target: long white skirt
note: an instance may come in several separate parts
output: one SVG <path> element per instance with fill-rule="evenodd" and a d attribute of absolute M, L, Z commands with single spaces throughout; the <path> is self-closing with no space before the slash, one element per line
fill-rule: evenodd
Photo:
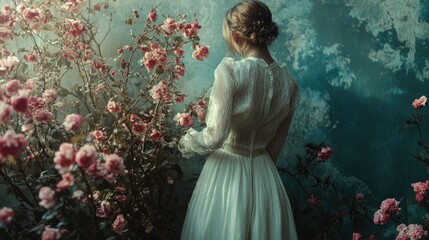
<path fill-rule="evenodd" d="M 199 178 L 190 201 L 181 236 L 181 240 L 296 240 L 297 236 L 289 200 L 275 165 L 267 152 L 252 158 L 230 152 L 224 149 L 220 149 L 208 156 Z"/>

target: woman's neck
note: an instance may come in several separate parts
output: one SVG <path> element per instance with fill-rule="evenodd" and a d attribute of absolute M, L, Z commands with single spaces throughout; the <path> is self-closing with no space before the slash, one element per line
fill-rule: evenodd
<path fill-rule="evenodd" d="M 245 54 L 244 58 L 251 57 L 260 58 L 262 59 L 269 64 L 274 61 L 270 53 L 267 45 L 263 45 L 265 46 L 256 46 L 249 48 L 249 49 Z"/>

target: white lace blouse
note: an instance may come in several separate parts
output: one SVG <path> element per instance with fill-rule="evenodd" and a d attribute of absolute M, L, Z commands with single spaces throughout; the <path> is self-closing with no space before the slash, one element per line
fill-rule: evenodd
<path fill-rule="evenodd" d="M 278 157 L 285 140 L 293 114 L 299 102 L 298 89 L 296 83 L 289 73 L 278 65 L 276 61 L 268 64 L 262 59 L 250 57 L 239 60 L 225 57 L 217 67 L 214 73 L 215 80 L 211 89 L 206 119 L 206 127 L 200 131 L 190 128 L 187 133 L 180 139 L 179 148 L 184 157 L 189 157 L 196 153 L 202 155 L 208 154 L 226 145 L 232 148 L 252 154 L 257 149 L 267 149 L 274 161 Z"/>

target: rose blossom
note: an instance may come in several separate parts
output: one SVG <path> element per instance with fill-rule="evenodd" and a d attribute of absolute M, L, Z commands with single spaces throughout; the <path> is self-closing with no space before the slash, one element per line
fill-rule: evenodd
<path fill-rule="evenodd" d="M 177 95 L 175 100 L 177 103 L 181 103 L 184 102 L 186 95 L 182 94 L 178 95 Z"/>
<path fill-rule="evenodd" d="M 192 55 L 192 57 L 200 61 L 202 61 L 209 56 L 209 47 L 207 46 L 201 45 L 197 45 Z"/>
<path fill-rule="evenodd" d="M 57 240 L 61 238 L 61 234 L 59 229 L 51 228 L 50 226 L 46 226 L 44 230 L 41 237 L 42 240 Z"/>
<path fill-rule="evenodd" d="M 96 11 L 100 11 L 101 10 L 101 6 L 100 3 L 96 3 L 98 4 L 95 4 L 93 8 L 95 12 Z"/>
<path fill-rule="evenodd" d="M 75 159 L 76 163 L 81 167 L 85 169 L 86 169 L 94 163 L 95 163 L 98 156 L 98 155 L 97 151 L 93 145 L 87 143 L 82 147 L 79 150 L 76 154 Z"/>
<path fill-rule="evenodd" d="M 127 227 L 127 222 L 122 214 L 119 214 L 116 218 L 114 222 L 112 224 L 112 229 L 116 232 L 120 234 L 121 233 L 125 231 Z"/>
<path fill-rule="evenodd" d="M 148 15 L 148 19 L 152 21 L 153 22 L 155 22 L 157 19 L 157 12 L 155 10 L 151 10 Z"/>
<path fill-rule="evenodd" d="M 117 155 L 115 154 L 109 154 L 104 156 L 106 170 L 107 169 L 109 172 L 121 175 L 123 175 L 126 173 L 124 164 L 123 163 L 123 159 Z"/>
<path fill-rule="evenodd" d="M 172 94 L 169 90 L 166 84 L 165 80 L 164 80 L 162 81 L 161 81 L 150 90 L 150 93 L 152 97 L 155 101 L 159 100 L 163 100 L 167 102 L 173 101 L 172 100 L 173 95 Z"/>
<path fill-rule="evenodd" d="M 176 31 L 177 27 L 177 24 L 174 18 L 168 17 L 161 26 L 161 28 L 164 32 L 166 34 L 170 34 Z"/>
<path fill-rule="evenodd" d="M 407 235 L 409 236 L 411 240 L 415 240 L 424 239 L 428 234 L 428 232 L 423 230 L 423 228 L 421 225 L 415 224 L 410 224 L 408 227 Z"/>
<path fill-rule="evenodd" d="M 34 131 L 34 127 L 33 124 L 29 123 L 24 123 L 21 127 L 21 131 L 27 134 L 27 135 L 31 135 Z"/>
<path fill-rule="evenodd" d="M 58 185 L 56 186 L 58 190 L 63 190 L 67 189 L 74 184 L 74 176 L 69 172 L 62 174 L 62 180 L 56 184 Z"/>
<path fill-rule="evenodd" d="M 154 129 L 150 135 L 151 139 L 156 142 L 161 140 L 162 137 L 162 133 L 159 131 Z"/>
<path fill-rule="evenodd" d="M 4 59 L 0 59 L 0 71 L 4 71 L 8 72 L 13 69 L 13 68 L 19 61 L 19 59 L 15 56 L 8 56 L 8 57 Z"/>
<path fill-rule="evenodd" d="M 320 161 L 325 161 L 329 159 L 333 153 L 333 150 L 329 147 L 322 147 L 318 153 L 317 156 L 317 160 Z"/>
<path fill-rule="evenodd" d="M 48 103 L 50 103 L 54 101 L 56 97 L 57 93 L 58 92 L 54 89 L 47 89 L 43 92 L 42 97 L 43 102 Z"/>
<path fill-rule="evenodd" d="M 380 210 L 377 210 L 374 214 L 373 222 L 376 224 L 381 225 L 383 225 L 387 223 L 390 219 L 390 214 L 386 214 L 386 213 Z"/>
<path fill-rule="evenodd" d="M 9 121 L 11 113 L 11 109 L 9 105 L 6 103 L 2 101 L 0 101 L 0 124 L 1 124 L 5 122 Z"/>
<path fill-rule="evenodd" d="M 59 150 L 55 154 L 54 160 L 55 164 L 55 169 L 59 170 L 61 174 L 65 172 L 69 171 L 70 168 L 74 163 L 75 150 L 73 149 L 73 145 L 70 143 L 62 143 L 59 148 Z"/>
<path fill-rule="evenodd" d="M 55 192 L 49 187 L 45 187 L 47 186 L 40 188 L 39 194 L 39 198 L 42 200 L 39 203 L 39 205 L 47 209 L 49 209 L 53 207 L 56 203 L 55 196 Z"/>
<path fill-rule="evenodd" d="M 4 207 L 0 209 L 0 223 L 2 223 L 4 225 L 9 225 L 13 219 L 15 215 L 14 211 L 10 208 L 6 207 Z"/>
<path fill-rule="evenodd" d="M 13 95 L 17 93 L 22 87 L 22 85 L 20 81 L 15 79 L 13 80 L 11 80 L 6 83 L 5 88 L 7 92 L 9 95 Z"/>
<path fill-rule="evenodd" d="M 95 130 L 90 133 L 90 137 L 95 141 L 97 142 L 101 142 L 107 139 L 107 133 L 101 130 Z"/>
<path fill-rule="evenodd" d="M 118 202 L 126 202 L 127 201 L 127 197 L 124 195 L 118 195 L 115 197 Z"/>
<path fill-rule="evenodd" d="M 411 184 L 411 185 L 416 193 L 416 200 L 417 202 L 421 202 L 424 198 L 426 192 L 429 187 L 429 180 L 425 181 L 427 182 L 419 182 Z"/>
<path fill-rule="evenodd" d="M 83 124 L 84 120 L 84 119 L 81 115 L 77 114 L 71 114 L 67 115 L 63 123 L 64 128 L 66 131 L 75 130 L 81 125 Z"/>
<path fill-rule="evenodd" d="M 18 112 L 24 113 L 27 111 L 28 105 L 28 99 L 27 94 L 23 93 L 16 95 L 11 97 L 11 105 L 14 110 Z"/>
<path fill-rule="evenodd" d="M 107 110 L 112 113 L 117 113 L 121 112 L 122 108 L 120 103 L 115 102 L 111 101 L 109 101 L 107 105 Z"/>
<path fill-rule="evenodd" d="M 132 127 L 132 130 L 133 134 L 140 135 L 146 134 L 145 133 L 147 129 L 147 124 L 143 122 L 138 121 L 140 122 L 135 122 Z"/>
<path fill-rule="evenodd" d="M 192 126 L 193 124 L 192 118 L 191 114 L 187 113 L 177 113 L 173 119 L 175 122 L 176 120 L 177 125 L 183 127 L 188 126 Z"/>
<path fill-rule="evenodd" d="M 418 99 L 415 99 L 412 104 L 413 107 L 417 109 L 422 107 L 425 106 L 425 105 L 427 101 L 427 97 L 426 96 L 422 96 Z"/>
<path fill-rule="evenodd" d="M 3 135 L 5 136 L 0 136 L 0 156 L 6 157 L 9 156 L 17 157 L 28 145 L 28 141 L 23 134 L 16 134 L 13 130 L 9 130 Z"/>
<path fill-rule="evenodd" d="M 42 124 L 50 121 L 53 119 L 53 115 L 50 112 L 43 108 L 39 109 L 36 109 L 33 113 L 32 111 L 32 116 L 33 120 L 37 123 L 42 123 Z"/>
<path fill-rule="evenodd" d="M 110 203 L 108 201 L 104 200 L 100 203 L 100 207 L 96 209 L 96 216 L 101 218 L 105 218 L 110 214 L 111 210 Z"/>
<path fill-rule="evenodd" d="M 107 174 L 107 169 L 104 167 L 106 166 L 99 161 L 97 160 L 87 168 L 86 171 L 91 174 L 97 177 L 102 178 L 100 177 L 105 177 Z"/>
<path fill-rule="evenodd" d="M 398 213 L 400 212 L 400 208 L 398 208 L 399 203 L 396 199 L 392 198 L 387 198 L 389 199 L 385 199 L 381 204 L 380 210 L 384 211 L 382 212 L 394 213 Z"/>
<path fill-rule="evenodd" d="M 360 233 L 354 232 L 352 236 L 352 239 L 355 240 L 361 240 L 362 239 L 362 235 Z"/>

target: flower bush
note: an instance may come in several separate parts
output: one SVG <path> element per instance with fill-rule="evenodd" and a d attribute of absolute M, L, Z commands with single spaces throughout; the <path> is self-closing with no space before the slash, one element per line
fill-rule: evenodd
<path fill-rule="evenodd" d="M 183 102 L 186 95 L 178 90 L 176 83 L 187 73 L 183 60 L 186 46 L 190 44 L 194 51 L 191 55 L 198 61 L 202 61 L 209 56 L 209 47 L 201 44 L 198 34 L 201 27 L 197 19 L 189 19 L 184 15 L 160 19 L 156 8 L 148 9 L 146 17 L 136 10 L 130 11 L 130 16 L 122 23 L 132 29 L 129 39 L 114 49 L 106 49 L 102 43 L 109 38 L 110 26 L 106 33 L 100 31 L 94 20 L 100 19 L 111 24 L 115 15 L 109 12 L 111 1 L 68 0 L 34 1 L 15 0 L 12 5 L 4 4 L 0 10 L 0 79 L 0 183 L 17 203 L 0 209 L 0 239 L 139 239 L 150 238 L 173 239 L 179 227 L 174 223 L 183 211 L 174 189 L 176 180 L 183 175 L 177 160 L 180 156 L 175 146 L 180 133 L 174 122 L 181 126 L 192 126 L 191 111 L 173 116 L 172 105 Z M 205 113 L 202 103 L 198 111 L 198 120 L 203 121 Z M 132 79 L 141 83 L 138 92 L 133 91 Z M 15 49 L 8 44 L 18 40 L 21 48 Z"/>

